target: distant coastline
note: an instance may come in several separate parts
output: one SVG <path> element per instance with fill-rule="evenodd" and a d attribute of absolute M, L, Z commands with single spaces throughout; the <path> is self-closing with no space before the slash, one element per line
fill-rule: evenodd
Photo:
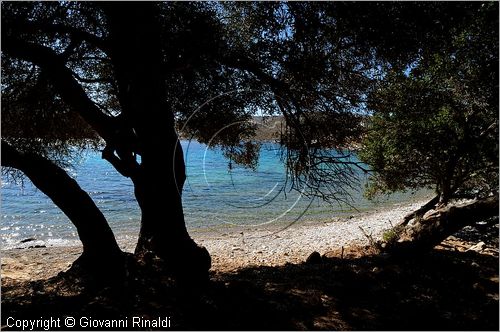
<path fill-rule="evenodd" d="M 279 115 L 275 115 L 273 116 L 253 116 L 252 121 L 257 125 L 255 133 L 255 136 L 252 137 L 252 140 L 259 142 L 273 143 L 280 144 L 280 137 L 282 132 L 285 128 L 285 120 L 283 116 Z M 342 148 L 350 151 L 355 152 L 359 151 L 362 147 L 361 142 L 352 142 Z M 179 131 L 179 136 L 181 140 L 188 140 L 192 139 L 188 136 Z"/>

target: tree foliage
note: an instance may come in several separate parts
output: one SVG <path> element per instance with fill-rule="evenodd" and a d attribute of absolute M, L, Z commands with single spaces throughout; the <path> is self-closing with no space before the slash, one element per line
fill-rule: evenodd
<path fill-rule="evenodd" d="M 391 70 L 370 96 L 369 106 L 374 112 L 360 157 L 374 168 L 375 173 L 368 193 L 389 192 L 411 188 L 429 187 L 435 189 L 443 204 L 453 197 L 482 197 L 498 193 L 498 3 L 485 3 L 475 9 L 473 14 L 464 24 L 454 26 L 452 38 L 442 41 L 439 48 L 424 53 L 410 66 L 402 70 Z"/>

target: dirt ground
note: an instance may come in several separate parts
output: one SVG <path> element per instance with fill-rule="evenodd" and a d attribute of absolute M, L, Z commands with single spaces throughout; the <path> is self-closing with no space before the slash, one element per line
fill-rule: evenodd
<path fill-rule="evenodd" d="M 78 322 L 81 317 L 91 317 L 96 322 L 105 322 L 115 318 L 129 321 L 128 329 L 145 329 L 131 326 L 132 317 L 139 316 L 149 320 L 168 316 L 171 330 L 302 330 L 306 329 L 321 330 L 499 330 L 499 282 L 498 223 L 486 230 L 466 229 L 449 238 L 430 252 L 419 257 L 395 258 L 373 254 L 368 246 L 355 246 L 332 250 L 313 262 L 291 263 L 278 266 L 249 266 L 235 271 L 219 270 L 211 272 L 210 281 L 202 284 L 186 284 L 154 271 L 137 270 L 124 281 L 106 286 L 84 282 L 69 273 L 62 273 L 52 278 L 33 281 L 7 277 L 2 277 L 2 329 L 8 329 L 7 318 L 27 319 L 75 317 Z M 108 329 L 96 326 L 96 330 Z M 76 329 L 85 329 L 77 324 Z"/>

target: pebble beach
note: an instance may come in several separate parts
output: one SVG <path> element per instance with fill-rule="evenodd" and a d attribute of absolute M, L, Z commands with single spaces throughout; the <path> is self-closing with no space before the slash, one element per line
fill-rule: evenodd
<path fill-rule="evenodd" d="M 305 261 L 314 250 L 321 254 L 347 246 L 370 244 L 367 235 L 375 240 L 380 239 L 385 231 L 395 224 L 408 213 L 418 208 L 426 202 L 425 200 L 404 203 L 400 203 L 365 212 L 357 213 L 342 219 L 338 218 L 333 220 L 315 221 L 301 220 L 294 224 L 287 227 L 281 227 L 277 225 L 260 226 L 255 228 L 246 228 L 234 227 L 192 231 L 191 235 L 197 243 L 207 248 L 212 257 L 212 270 L 216 272 L 224 272 L 235 271 L 244 267 L 259 265 L 264 266 L 276 266 L 288 263 L 299 263 Z M 56 275 L 60 272 L 68 269 L 81 252 L 81 246 L 49 247 L 1 250 L 1 272 L 2 278 L 10 278 L 20 280 L 34 280 L 45 279 Z M 132 252 L 136 243 L 132 241 L 123 241 L 119 243 L 124 251 Z"/>

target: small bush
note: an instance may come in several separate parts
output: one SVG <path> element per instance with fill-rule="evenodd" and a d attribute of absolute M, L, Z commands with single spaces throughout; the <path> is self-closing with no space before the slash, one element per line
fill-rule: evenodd
<path fill-rule="evenodd" d="M 397 239 L 398 235 L 396 231 L 393 229 L 391 229 L 384 232 L 382 237 L 384 242 L 388 243 L 392 243 L 393 242 Z"/>

